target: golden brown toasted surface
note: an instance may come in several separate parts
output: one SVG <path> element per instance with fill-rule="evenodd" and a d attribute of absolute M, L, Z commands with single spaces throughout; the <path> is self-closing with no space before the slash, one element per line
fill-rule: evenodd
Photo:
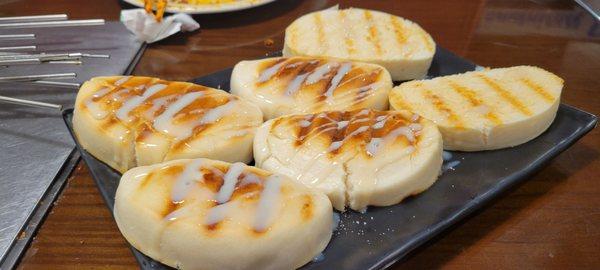
<path fill-rule="evenodd" d="M 189 123 L 197 123 L 194 128 L 193 135 L 179 141 L 178 145 L 184 144 L 186 140 L 191 140 L 213 123 L 198 123 L 210 110 L 226 104 L 238 98 L 233 96 L 219 93 L 214 89 L 190 83 L 180 82 L 172 82 L 150 77 L 108 77 L 94 79 L 96 89 L 85 101 L 79 104 L 81 110 L 89 112 L 93 114 L 97 112 L 91 110 L 92 106 L 108 113 L 104 118 L 101 128 L 107 130 L 118 124 L 124 125 L 136 134 L 135 142 L 143 141 L 146 136 L 157 131 L 153 124 L 157 117 L 164 113 L 167 109 L 185 95 L 191 93 L 202 93 L 201 97 L 195 99 L 175 113 L 171 119 L 174 126 Z M 138 99 L 146 94 L 153 86 L 161 89 L 136 104 L 132 99 Z M 119 115 L 120 110 L 127 112 Z"/>
<path fill-rule="evenodd" d="M 421 134 L 422 124 L 424 120 L 417 115 L 406 112 L 395 112 L 364 109 L 344 112 L 338 111 L 332 111 L 316 114 L 288 116 L 276 119 L 271 127 L 271 132 L 277 134 L 281 128 L 290 129 L 294 137 L 296 147 L 317 141 L 328 146 L 327 151 L 330 156 L 338 155 L 344 148 L 357 148 L 368 157 L 375 155 L 371 149 L 380 145 L 377 141 L 377 146 L 373 145 L 377 140 L 392 144 L 397 144 L 406 147 L 417 145 Z"/>
<path fill-rule="evenodd" d="M 188 208 L 198 207 L 207 209 L 196 213 L 189 212 L 194 215 L 205 215 L 204 219 L 208 219 L 209 213 L 212 209 L 223 205 L 237 203 L 241 205 L 258 204 L 264 194 L 267 181 L 274 181 L 270 172 L 242 165 L 244 169 L 234 178 L 235 183 L 231 192 L 226 201 L 219 201 L 217 194 L 226 188 L 226 174 L 236 170 L 224 164 L 204 164 L 192 170 L 202 176 L 198 179 L 190 179 L 190 163 L 180 163 L 165 166 L 150 172 L 140 178 L 134 201 L 144 202 L 150 196 L 153 200 L 151 210 L 166 222 L 172 222 L 188 214 L 181 214 Z M 282 185 L 276 189 L 279 197 L 289 197 L 295 200 L 302 206 L 299 212 L 299 220 L 308 222 L 313 216 L 314 201 L 310 194 L 289 196 L 291 190 L 287 185 Z M 201 222 L 206 233 L 214 234 L 223 228 L 221 225 L 222 219 L 215 222 Z M 249 226 L 250 235 L 259 236 L 267 230 Z M 261 211 L 259 205 L 255 211 Z M 280 203 L 275 201 L 271 202 Z"/>
<path fill-rule="evenodd" d="M 354 101 L 359 102 L 363 99 L 367 98 L 372 90 L 371 84 L 378 82 L 384 74 L 384 70 L 380 67 L 362 64 L 358 65 L 348 62 L 319 58 L 289 57 L 291 58 L 277 58 L 270 61 L 265 61 L 261 63 L 258 70 L 259 74 L 259 78 L 256 85 L 259 90 L 268 87 L 281 95 L 294 96 L 301 92 L 305 96 L 317 97 L 315 101 L 322 101 L 334 95 L 353 94 Z"/>

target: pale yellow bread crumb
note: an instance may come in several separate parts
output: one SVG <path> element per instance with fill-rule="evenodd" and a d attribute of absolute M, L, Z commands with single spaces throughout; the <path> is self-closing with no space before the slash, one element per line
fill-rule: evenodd
<path fill-rule="evenodd" d="M 417 24 L 403 18 L 382 12 L 355 8 L 338 10 L 330 9 L 307 14 L 294 21 L 285 31 L 285 39 L 283 51 L 284 56 L 299 56 L 330 57 L 377 64 L 386 68 L 390 73 L 393 80 L 397 81 L 423 78 L 426 75 L 436 50 L 436 45 L 431 36 Z"/>
<path fill-rule="evenodd" d="M 288 176 L 310 187 L 323 192 L 328 195 L 334 207 L 342 212 L 347 207 L 359 211 L 365 211 L 368 206 L 386 206 L 398 203 L 408 196 L 420 193 L 430 187 L 437 179 L 442 162 L 442 139 L 437 127 L 430 121 L 406 111 L 399 112 L 364 109 L 344 112 L 332 111 L 314 114 L 284 116 L 267 121 L 258 129 L 254 142 L 255 162 L 259 167 Z"/>
<path fill-rule="evenodd" d="M 85 83 L 79 91 L 74 108 L 73 123 L 74 132 L 81 146 L 91 154 L 118 171 L 123 172 L 133 167 L 153 164 L 172 159 L 204 157 L 233 162 L 240 161 L 249 163 L 252 159 L 252 142 L 255 130 L 262 122 L 262 113 L 258 107 L 224 91 L 185 82 L 172 82 L 149 77 L 133 77 L 114 76 L 93 78 Z M 184 96 L 198 95 L 188 99 L 189 104 L 182 104 Z"/>
<path fill-rule="evenodd" d="M 499 68 L 441 77 L 428 80 L 406 82 L 394 88 L 390 96 L 390 104 L 393 109 L 413 111 L 435 122 L 439 127 L 444 139 L 444 148 L 448 150 L 474 151 L 498 149 L 519 145 L 536 137 L 548 128 L 554 119 L 560 102 L 563 80 L 557 76 L 540 68 L 529 66 L 518 66 L 507 68 Z"/>
<path fill-rule="evenodd" d="M 333 217 L 331 204 L 324 194 L 306 187 L 284 176 L 275 176 L 270 172 L 249 166 L 205 159 L 167 161 L 166 162 L 148 166 L 137 167 L 126 172 L 121 179 L 115 197 L 114 217 L 121 232 L 127 241 L 139 251 L 158 261 L 175 268 L 187 270 L 236 269 L 296 269 L 307 263 L 324 250 L 331 237 Z M 231 194 L 218 203 L 222 190 L 226 190 L 227 175 L 233 175 L 234 186 Z M 294 256 L 281 256 L 282 249 Z"/>
<path fill-rule="evenodd" d="M 385 110 L 389 108 L 388 99 L 389 92 L 393 86 L 389 73 L 381 66 L 366 63 L 343 61 L 332 59 L 308 57 L 293 57 L 287 58 L 277 57 L 259 60 L 247 61 L 242 61 L 236 65 L 232 73 L 231 82 L 231 93 L 239 96 L 261 108 L 265 119 L 270 119 L 288 114 L 310 113 L 333 110 L 352 110 L 366 108 Z"/>

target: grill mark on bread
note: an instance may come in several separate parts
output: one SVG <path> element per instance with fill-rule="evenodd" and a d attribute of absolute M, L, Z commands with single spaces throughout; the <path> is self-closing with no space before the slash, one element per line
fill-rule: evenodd
<path fill-rule="evenodd" d="M 485 104 L 482 99 L 478 97 L 476 92 L 449 79 L 447 82 L 453 90 L 459 94 L 469 102 L 473 107 L 477 107 L 484 106 L 489 107 L 489 105 Z M 496 113 L 490 111 L 484 114 L 487 119 L 497 125 L 502 124 L 502 122 Z"/>
<path fill-rule="evenodd" d="M 327 95 L 328 91 L 333 85 L 333 78 L 339 73 L 341 68 L 342 68 L 342 65 L 338 65 L 333 69 L 331 70 L 330 74 L 334 74 L 327 81 L 327 83 L 324 88 L 322 88 L 320 92 L 320 96 L 319 100 L 322 101 L 326 99 L 327 99 Z M 336 91 L 339 86 L 339 85 L 343 79 L 346 75 L 345 73 L 342 78 L 331 92 L 331 96 L 334 96 L 334 92 Z"/>
<path fill-rule="evenodd" d="M 221 227 L 223 222 L 221 221 L 220 221 L 213 223 L 204 225 L 205 230 L 209 232 L 210 233 L 215 233 Z M 211 208 L 216 206 L 218 204 L 215 202 L 211 202 L 212 206 L 211 204 L 208 209 L 210 210 Z M 208 214 L 208 211 L 207 212 Z"/>
<path fill-rule="evenodd" d="M 138 184 L 138 189 L 143 189 L 147 187 L 148 183 L 149 183 L 151 178 L 154 176 L 155 172 L 153 171 L 148 174 L 141 180 L 139 186 Z"/>
<path fill-rule="evenodd" d="M 347 88 L 356 89 L 370 85 L 378 81 L 380 75 L 382 74 L 383 70 L 380 68 L 375 69 L 370 72 L 366 71 L 361 68 L 353 68 L 343 77 L 338 86 L 338 89 L 342 87 L 347 86 Z M 355 85 L 348 86 L 347 84 L 354 82 L 359 82 Z"/>
<path fill-rule="evenodd" d="M 354 40 L 347 35 L 352 31 L 348 31 L 348 26 L 346 22 L 347 16 L 346 17 L 346 12 L 345 10 L 341 10 L 339 11 L 340 21 L 343 29 L 344 41 L 348 55 L 353 55 L 357 52 L 356 51 L 354 44 Z"/>
<path fill-rule="evenodd" d="M 310 115 L 310 120 L 306 119 L 305 120 L 311 123 L 307 126 L 301 125 L 296 137 L 297 138 L 295 142 L 297 146 L 302 145 L 306 140 L 310 139 L 310 136 L 315 134 L 320 134 L 324 132 L 331 131 L 333 127 L 330 122 L 323 118 L 318 118 L 314 115 Z M 272 127 L 277 127 L 275 126 L 283 121 L 283 117 L 281 122 L 275 122 Z M 316 118 L 318 122 L 315 121 Z"/>
<path fill-rule="evenodd" d="M 120 122 L 114 117 L 115 116 L 110 115 L 101 123 L 100 128 L 101 130 L 105 130 L 105 131 L 109 130 L 117 124 Z"/>
<path fill-rule="evenodd" d="M 399 92 L 398 94 L 391 95 L 391 97 L 393 100 L 393 102 L 390 102 L 390 105 L 397 105 L 395 106 L 394 106 L 396 110 L 404 110 L 413 111 L 413 110 L 410 104 L 406 101 L 404 99 Z M 399 106 L 399 107 L 395 107 L 397 106 Z"/>
<path fill-rule="evenodd" d="M 427 89 L 423 91 L 423 97 L 431 102 L 438 111 L 443 113 L 447 118 L 449 121 L 453 123 L 455 128 L 462 129 L 464 128 L 464 125 L 460 119 L 452 109 L 444 103 L 443 99 L 441 98 L 430 90 Z"/>
<path fill-rule="evenodd" d="M 425 44 L 426 46 L 427 51 L 430 52 L 434 51 L 434 45 L 433 45 L 429 35 L 423 30 L 419 28 L 415 31 L 417 31 L 417 33 L 421 38 Z"/>
<path fill-rule="evenodd" d="M 322 54 L 326 53 L 327 49 L 327 47 L 324 30 L 323 29 L 323 24 L 321 16 L 319 13 L 315 13 L 317 14 L 314 14 L 314 22 L 318 37 L 317 38 L 318 43 L 318 47 L 321 51 L 321 55 Z"/>
<path fill-rule="evenodd" d="M 306 80 L 307 75 L 314 71 L 318 67 L 320 63 L 319 61 L 303 61 L 298 63 L 298 66 L 294 67 L 290 72 L 290 75 L 286 81 L 280 80 L 282 84 L 286 86 L 285 88 L 283 87 L 280 89 L 283 94 L 293 95 L 300 91 Z M 297 79 L 302 79 L 296 89 L 289 89 L 291 84 Z M 287 71 L 287 66 L 283 68 Z M 302 77 L 299 76 L 304 76 Z"/>
<path fill-rule="evenodd" d="M 509 91 L 505 89 L 500 85 L 493 79 L 482 74 L 475 74 L 482 80 L 493 90 L 514 108 L 521 112 L 523 114 L 529 116 L 533 114 L 526 105 L 525 105 L 516 97 Z"/>
<path fill-rule="evenodd" d="M 223 105 L 227 104 L 228 102 L 232 102 L 232 100 L 223 98 L 218 100 L 216 99 L 209 99 L 207 103 L 201 106 L 205 106 L 201 112 L 193 113 L 192 111 L 195 107 L 193 103 L 186 107 L 188 110 L 184 109 L 177 114 L 180 116 L 173 119 L 174 123 L 190 121 L 194 119 L 202 118 L 210 110 Z M 182 140 L 177 141 L 173 144 L 171 148 L 173 151 L 177 151 L 181 150 L 189 145 L 189 143 L 195 140 L 199 137 L 203 136 L 203 132 L 207 130 L 216 123 L 204 123 L 206 124 L 197 125 L 193 130 L 192 135 Z"/>
<path fill-rule="evenodd" d="M 151 126 L 147 123 L 143 123 L 136 129 L 135 134 L 134 142 L 141 142 L 143 141 L 152 134 L 153 134 L 154 131 Z"/>
<path fill-rule="evenodd" d="M 366 23 L 369 27 L 368 30 L 369 34 L 367 37 L 367 41 L 369 41 L 375 50 L 375 52 L 377 56 L 381 56 L 382 52 L 382 49 L 380 44 L 379 43 L 379 38 L 376 25 L 374 23 L 372 15 L 370 11 L 366 10 L 364 12 L 364 16 Z"/>
<path fill-rule="evenodd" d="M 392 29 L 395 34 L 397 44 L 401 47 L 403 48 L 402 52 L 404 56 L 408 56 L 412 53 L 412 49 L 406 46 L 403 45 L 405 45 L 407 41 L 406 30 L 399 18 L 395 16 L 391 16 L 391 21 Z"/>
<path fill-rule="evenodd" d="M 256 83 L 257 87 L 268 83 L 274 78 L 277 78 L 279 73 L 283 70 L 285 63 L 290 58 L 285 58 L 281 57 L 283 58 L 278 58 L 273 61 L 264 62 L 258 67 L 258 71 L 259 77 Z M 263 77 L 268 76 L 267 79 Z M 272 71 L 276 68 L 277 70 Z"/>
<path fill-rule="evenodd" d="M 212 224 L 206 225 L 205 226 L 206 230 L 211 231 L 217 231 L 219 229 L 220 225 L 223 222 L 217 222 Z"/>
<path fill-rule="evenodd" d="M 280 93 L 286 93 L 287 89 L 292 82 L 302 76 L 306 76 L 311 74 L 322 64 L 327 64 L 317 59 L 310 59 L 298 58 L 292 57 L 294 58 L 281 58 L 267 65 L 265 65 L 259 68 L 259 74 L 263 74 L 266 70 L 284 62 L 275 74 L 271 75 L 267 80 L 256 82 L 258 88 L 266 84 L 275 82 L 281 85 L 277 87 Z M 302 90 L 305 85 L 306 78 L 304 78 L 292 94 L 294 94 Z M 326 76 L 331 72 L 327 72 Z"/>
<path fill-rule="evenodd" d="M 175 203 L 170 200 L 167 200 L 166 204 L 165 202 L 165 206 L 160 213 L 161 217 L 161 219 L 163 219 L 169 215 L 171 213 L 178 210 L 183 204 L 181 203 Z"/>
<path fill-rule="evenodd" d="M 223 180 L 223 172 L 224 171 L 219 168 L 216 169 L 221 173 L 218 173 L 215 171 L 203 168 L 202 170 L 203 176 L 203 184 L 211 191 L 215 193 L 219 192 L 218 191 L 222 186 L 224 181 Z"/>
<path fill-rule="evenodd" d="M 534 91 L 538 94 L 545 100 L 549 102 L 553 102 L 555 100 L 554 99 L 553 95 L 546 91 L 543 87 L 538 84 L 527 78 L 522 78 L 518 80 L 521 82 L 525 85 L 530 89 Z"/>
<path fill-rule="evenodd" d="M 295 26 L 291 26 L 293 27 L 290 27 L 290 43 L 293 44 L 299 44 L 297 40 L 298 40 L 298 30 Z"/>
<path fill-rule="evenodd" d="M 301 216 L 303 221 L 308 221 L 313 217 L 314 213 L 314 206 L 312 198 L 310 195 L 307 194 L 302 196 L 302 201 Z"/>
<path fill-rule="evenodd" d="M 362 87 L 364 88 L 360 88 L 354 97 L 354 99 L 352 103 L 352 106 L 359 104 L 364 101 L 367 100 L 373 91 L 373 89 L 369 87 Z"/>
<path fill-rule="evenodd" d="M 239 185 L 239 182 L 232 195 L 232 200 L 234 200 L 243 197 L 249 200 L 254 201 L 258 199 L 258 196 L 254 196 L 257 195 L 263 189 L 262 185 L 258 184 L 255 184 Z"/>

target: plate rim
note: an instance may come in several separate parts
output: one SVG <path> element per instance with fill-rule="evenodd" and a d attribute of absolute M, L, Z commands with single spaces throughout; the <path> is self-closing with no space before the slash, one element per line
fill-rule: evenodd
<path fill-rule="evenodd" d="M 587 122 L 582 129 L 565 137 L 562 141 L 550 148 L 548 152 L 540 156 L 526 168 L 506 177 L 500 179 L 496 184 L 489 188 L 486 192 L 475 197 L 468 203 L 463 205 L 460 210 L 455 213 L 441 222 L 421 231 L 412 237 L 404 246 L 394 250 L 384 256 L 375 264 L 369 268 L 369 270 L 382 269 L 386 269 L 406 256 L 411 252 L 457 224 L 462 220 L 464 220 L 477 211 L 483 209 L 490 204 L 493 200 L 498 199 L 513 188 L 518 185 L 529 180 L 530 176 L 543 169 L 546 165 L 581 139 L 597 126 L 598 116 L 568 104 L 560 103 L 559 108 L 577 112 L 585 115 Z"/>
<path fill-rule="evenodd" d="M 198 14 L 213 14 L 224 13 L 249 9 L 271 3 L 278 0 L 243 0 L 243 2 L 236 1 L 230 4 L 217 4 L 215 7 L 215 4 L 208 4 L 213 7 L 203 7 L 199 5 L 188 5 L 190 6 L 189 10 L 188 8 L 168 6 L 166 7 L 165 11 L 169 13 L 175 13 Z M 133 5 L 137 7 L 143 8 L 143 4 L 139 2 L 142 0 L 122 0 L 129 4 Z M 181 5 L 186 6 L 185 3 Z"/>
<path fill-rule="evenodd" d="M 582 114 L 585 118 L 585 123 L 579 131 L 571 134 L 533 162 L 526 168 L 501 179 L 484 193 L 475 197 L 468 203 L 463 205 L 461 209 L 441 222 L 430 227 L 424 228 L 401 246 L 382 256 L 372 265 L 368 268 L 369 270 L 384 269 L 388 268 L 405 257 L 417 248 L 430 241 L 443 232 L 448 230 L 453 226 L 464 220 L 477 211 L 484 208 L 494 200 L 498 199 L 512 188 L 524 182 L 529 180 L 530 176 L 534 174 L 543 168 L 556 157 L 573 145 L 597 126 L 598 116 L 573 106 L 561 102 L 558 110 L 562 109 Z M 73 108 L 67 108 L 62 111 L 63 119 L 69 131 L 75 142 L 78 151 L 85 151 L 85 153 L 81 153 L 81 158 L 89 168 L 87 157 L 96 158 L 80 146 L 72 129 L 72 122 Z M 109 210 L 114 209 L 108 204 L 115 203 L 105 196 L 104 192 L 100 186 L 100 182 L 94 170 L 90 169 L 90 173 L 100 194 Z M 148 258 L 153 261 L 155 261 L 128 243 L 136 260 L 142 269 L 148 269 L 146 263 L 140 259 Z M 213 73 L 200 77 L 196 79 L 212 75 Z M 96 159 L 97 162 L 107 165 Z"/>
<path fill-rule="evenodd" d="M 412 237 L 408 241 L 401 243 L 388 251 L 388 253 L 381 253 L 376 261 L 367 269 L 385 269 L 404 258 L 414 250 L 430 241 L 443 232 L 448 230 L 453 226 L 464 220 L 477 211 L 484 208 L 494 200 L 500 198 L 512 188 L 530 179 L 530 176 L 534 174 L 543 168 L 556 157 L 574 144 L 597 126 L 597 116 L 593 114 L 573 106 L 561 102 L 559 109 L 581 114 L 582 123 L 580 129 L 566 136 L 558 143 L 536 159 L 530 163 L 523 169 L 502 178 L 498 178 L 497 182 L 483 193 L 473 198 L 450 216 L 431 226 L 424 228 Z M 230 72 L 231 68 L 224 69 L 188 80 L 195 83 L 220 75 L 225 72 Z M 148 268 L 144 260 L 148 257 L 130 245 L 134 255 L 140 266 L 144 269 Z M 457 58 L 476 67 L 476 65 L 468 59 L 462 57 L 442 48 L 449 56 Z M 93 171 L 90 171 L 98 188 L 109 209 L 111 210 L 110 201 L 105 198 Z M 72 116 L 72 110 L 67 109 L 63 113 L 66 124 L 71 128 L 68 122 L 69 112 Z M 78 150 L 85 151 L 79 144 L 75 138 L 75 140 Z M 84 154 L 82 154 L 83 160 L 88 163 Z M 88 153 L 90 157 L 94 156 Z"/>

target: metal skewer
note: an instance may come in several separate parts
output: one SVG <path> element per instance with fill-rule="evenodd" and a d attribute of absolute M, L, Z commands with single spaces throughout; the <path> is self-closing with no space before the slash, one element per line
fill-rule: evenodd
<path fill-rule="evenodd" d="M 49 103 L 35 101 L 20 99 L 2 96 L 0 96 L 0 102 L 4 102 L 8 103 L 21 105 L 35 107 L 45 108 L 58 109 L 58 110 L 62 109 L 62 105 Z"/>
<path fill-rule="evenodd" d="M 62 60 L 51 60 L 53 61 L 49 61 L 46 63 L 53 64 L 65 64 L 82 65 L 83 63 L 83 62 L 79 60 L 72 60 L 68 61 Z"/>
<path fill-rule="evenodd" d="M 7 35 L 0 35 L 0 41 L 13 40 L 20 40 L 31 39 L 35 39 L 35 34 L 11 34 Z"/>
<path fill-rule="evenodd" d="M 84 58 L 110 58 L 110 55 L 98 54 L 74 53 L 54 53 L 52 54 L 40 53 L 38 54 L 14 54 L 4 55 L 0 54 L 0 60 L 5 59 L 5 60 L 14 59 L 40 59 L 40 61 L 63 60 L 68 60 Z"/>
<path fill-rule="evenodd" d="M 60 21 L 38 22 L 33 22 L 11 23 L 6 23 L 0 24 L 0 29 L 30 28 L 53 27 L 81 26 L 87 26 L 104 25 L 106 20 L 100 19 L 90 19 L 88 20 L 78 20 Z"/>
<path fill-rule="evenodd" d="M 66 88 L 79 89 L 81 85 L 78 83 L 61 82 L 53 81 L 38 80 L 38 81 L 25 82 L 28 83 L 38 85 L 47 86 L 51 86 L 62 87 Z"/>
<path fill-rule="evenodd" d="M 0 57 L 12 56 L 17 55 L 23 55 L 27 53 L 22 52 L 4 52 L 0 51 Z"/>
<path fill-rule="evenodd" d="M 69 53 L 49 54 L 42 53 L 40 54 L 30 54 L 20 55 L 4 56 L 0 56 L 0 59 L 4 58 L 5 59 L 38 59 L 41 61 L 67 60 L 80 59 L 83 55 L 80 53 Z"/>
<path fill-rule="evenodd" d="M 63 21 L 68 19 L 68 16 L 65 14 L 53 14 L 49 15 L 45 15 L 25 16 L 3 17 L 0 17 L 0 22 L 33 22 L 54 21 Z"/>
<path fill-rule="evenodd" d="M 0 65 L 10 65 L 29 64 L 41 64 L 42 62 L 38 59 L 14 59 L 4 60 L 0 58 Z"/>
<path fill-rule="evenodd" d="M 53 78 L 55 79 L 74 78 L 76 77 L 76 73 L 58 73 L 56 74 L 48 74 L 34 75 L 14 76 L 10 76 L 0 77 L 0 82 L 27 82 Z"/>
<path fill-rule="evenodd" d="M 110 55 L 106 54 L 90 54 L 84 53 L 83 52 L 82 57 L 89 58 L 106 58 L 106 59 L 110 58 Z"/>
<path fill-rule="evenodd" d="M 80 60 L 85 57 L 88 58 L 110 58 L 110 55 L 96 54 L 73 53 L 69 53 L 51 54 L 42 53 L 40 54 L 22 54 L 0 55 L 0 66 L 16 65 L 25 64 L 40 64 L 44 63 L 57 64 L 71 64 L 80 65 L 84 63 Z"/>
<path fill-rule="evenodd" d="M 8 51 L 23 50 L 27 50 L 32 51 L 30 50 L 35 50 L 38 48 L 35 46 L 13 46 L 11 47 L 0 47 L 0 51 Z"/>

